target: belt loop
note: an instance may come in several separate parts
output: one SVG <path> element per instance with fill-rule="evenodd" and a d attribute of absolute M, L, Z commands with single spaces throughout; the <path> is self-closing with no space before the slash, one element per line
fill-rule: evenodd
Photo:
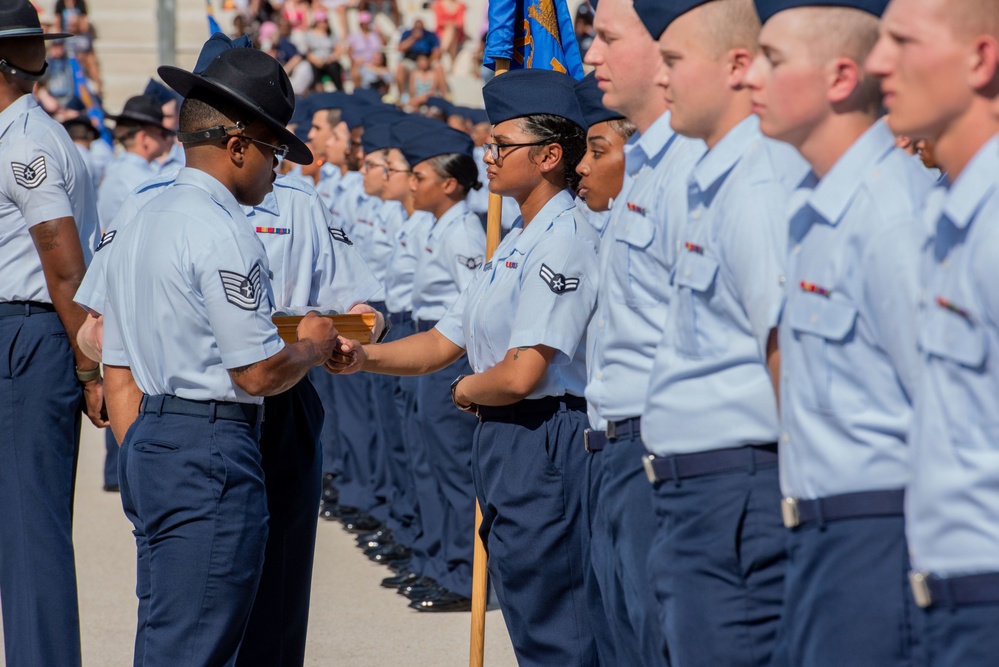
<path fill-rule="evenodd" d="M 823 502 L 823 498 L 816 498 L 814 504 L 816 515 L 816 520 L 819 530 L 825 532 L 827 524 L 824 515 Z"/>
<path fill-rule="evenodd" d="M 209 401 L 209 423 L 212 424 L 216 422 L 217 405 L 216 401 Z"/>
<path fill-rule="evenodd" d="M 158 402 L 157 411 L 158 416 L 162 416 L 165 403 L 165 397 L 161 395 Z"/>
<path fill-rule="evenodd" d="M 24 316 L 26 317 L 30 317 L 31 313 L 31 306 L 30 302 L 25 301 L 23 305 L 24 305 Z"/>
<path fill-rule="evenodd" d="M 749 446 L 747 449 L 749 457 L 749 463 L 748 470 L 750 475 L 753 476 L 756 474 L 757 469 L 756 462 L 755 458 L 756 450 L 753 446 Z"/>
<path fill-rule="evenodd" d="M 681 486 L 681 481 L 678 468 L 677 457 L 675 456 L 670 456 L 668 460 L 669 460 L 670 468 L 674 483 L 675 487 L 678 488 Z"/>

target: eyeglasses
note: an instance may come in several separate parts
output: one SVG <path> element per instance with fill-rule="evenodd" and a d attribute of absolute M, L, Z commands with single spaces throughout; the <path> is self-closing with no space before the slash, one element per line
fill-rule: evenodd
<path fill-rule="evenodd" d="M 277 159 L 282 160 L 287 156 L 290 149 L 287 145 L 274 145 L 254 138 L 244 134 L 239 135 L 234 135 L 240 138 L 246 139 L 252 142 L 272 149 Z"/>
<path fill-rule="evenodd" d="M 364 160 L 362 163 L 362 168 L 369 170 L 377 169 L 381 169 L 387 172 L 388 170 L 387 164 L 381 163 L 375 163 L 369 160 Z"/>
<path fill-rule="evenodd" d="M 394 169 L 386 165 L 384 168 L 387 176 L 390 174 L 395 173 L 410 174 L 413 172 L 409 169 Z"/>
<path fill-rule="evenodd" d="M 513 151 L 508 152 L 505 156 L 501 156 L 500 149 L 526 147 L 543 146 L 552 142 L 546 141 L 537 141 L 526 143 L 484 143 L 483 146 L 487 152 L 491 156 L 494 161 L 497 161 L 513 152 Z"/>

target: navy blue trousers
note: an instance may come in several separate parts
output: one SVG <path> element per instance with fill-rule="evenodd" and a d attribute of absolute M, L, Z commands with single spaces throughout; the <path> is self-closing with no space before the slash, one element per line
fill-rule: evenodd
<path fill-rule="evenodd" d="M 602 572 L 608 569 L 611 556 L 608 552 L 609 542 L 594 531 L 603 466 L 603 452 L 593 452 L 586 456 L 581 512 L 582 532 L 583 544 L 582 548 L 584 589 L 598 656 L 601 665 L 610 666 L 619 664 L 617 647 L 611 625 L 606 613 L 604 598 L 597 572 Z"/>
<path fill-rule="evenodd" d="M 340 444 L 334 384 L 334 377 L 321 368 L 312 368 L 307 376 L 315 389 L 324 409 L 324 416 L 320 436 L 322 455 L 322 462 L 321 469 L 323 474 L 332 474 L 338 477 L 342 474 L 342 457 L 340 453 Z"/>
<path fill-rule="evenodd" d="M 119 475 L 123 508 L 134 527 L 137 550 L 137 593 L 139 604 L 134 663 L 137 667 L 234 666 L 237 650 L 246 627 L 263 564 L 267 534 L 267 505 L 259 445 L 259 427 L 239 422 L 168 414 L 140 414 L 127 434 L 119 455 Z"/>
<path fill-rule="evenodd" d="M 379 457 L 375 412 L 372 404 L 373 378 L 367 372 L 337 377 L 331 384 L 338 443 L 339 473 L 335 483 L 339 491 L 341 504 L 358 508 L 367 513 L 375 510 L 377 503 L 372 494 L 372 461 Z"/>
<path fill-rule="evenodd" d="M 106 452 L 104 468 L 104 487 L 114 487 L 118 485 L 118 461 L 119 447 L 111 428 L 105 428 L 105 442 Z"/>
<path fill-rule="evenodd" d="M 907 579 L 909 564 L 903 516 L 851 519 L 804 526 L 789 532 L 784 611 L 773 666 L 778 667 L 917 667 L 922 666 L 917 643 L 923 634 L 915 624 L 920 621 Z"/>
<path fill-rule="evenodd" d="M 608 443 L 602 453 L 601 478 L 593 528 L 594 540 L 600 544 L 606 555 L 606 562 L 595 566 L 620 663 L 650 667 L 668 665 L 665 642 L 659 622 L 658 607 L 648 571 L 648 562 L 656 527 L 652 489 L 640 460 L 647 453 L 638 433 Z"/>
<path fill-rule="evenodd" d="M 657 527 L 648 563 L 660 611 L 660 619 L 673 667 L 769 667 L 782 609 L 786 555 L 786 537 L 780 513 L 780 497 L 776 464 L 753 469 L 747 454 L 747 470 L 658 483 L 653 490 Z"/>
<path fill-rule="evenodd" d="M 451 399 L 450 385 L 458 375 L 473 374 L 465 355 L 443 370 L 418 378 L 419 411 L 415 421 L 427 448 L 428 458 L 439 488 L 442 500 L 443 512 L 439 566 L 431 576 L 447 589 L 470 598 L 475 525 L 475 490 L 472 478 L 472 445 L 478 421 L 473 415 L 457 410 Z"/>
<path fill-rule="evenodd" d="M 519 423 L 482 421 L 476 433 L 472 460 L 475 488 L 484 517 L 479 531 L 489 554 L 489 570 L 520 667 L 591 666 L 598 663 L 583 582 L 583 536 L 582 501 L 586 456 L 582 435 L 588 421 L 585 412 L 563 409 L 551 416 L 523 420 Z"/>
<path fill-rule="evenodd" d="M 920 611 L 925 628 L 928 667 L 995 667 L 999 653 L 999 603 L 956 607 L 939 606 Z"/>
<path fill-rule="evenodd" d="M 65 330 L 56 313 L 0 317 L 0 444 L 0 584 L 6 665 L 54 665 L 72 667 L 81 663 L 78 602 L 72 532 L 73 502 L 81 417 L 82 392 L 74 373 L 74 359 Z"/>
<path fill-rule="evenodd" d="M 418 574 L 435 579 L 443 577 L 446 571 L 445 563 L 441 553 L 445 511 L 441 488 L 431 464 L 428 441 L 422 430 L 421 421 L 422 399 L 419 394 L 419 378 L 402 377 L 401 382 L 407 402 L 404 414 L 404 442 L 407 450 L 417 511 L 417 519 L 411 545 L 412 551 L 410 570 Z"/>
<path fill-rule="evenodd" d="M 265 419 L 261 426 L 260 446 L 269 514 L 268 532 L 263 569 L 244 638 L 240 647 L 237 663 L 240 667 L 271 666 L 293 667 L 304 664 L 317 526 L 316 516 L 321 497 L 321 449 L 319 438 L 323 421 L 323 406 L 309 379 L 304 379 L 289 391 L 265 399 Z"/>

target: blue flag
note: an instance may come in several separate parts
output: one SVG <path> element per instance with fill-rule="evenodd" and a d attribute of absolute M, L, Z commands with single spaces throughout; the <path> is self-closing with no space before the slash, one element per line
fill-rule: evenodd
<path fill-rule="evenodd" d="M 584 75 L 583 65 L 566 0 L 489 0 L 488 19 L 489 27 L 483 61 L 486 66 L 494 67 L 496 58 L 509 58 L 511 69 L 528 68 L 550 69 L 566 73 L 580 81 Z"/>
<path fill-rule="evenodd" d="M 109 144 L 113 145 L 113 137 L 104 124 L 105 115 L 100 103 L 90 90 L 82 67 L 74 55 L 69 58 L 76 95 L 85 106 L 87 115 L 100 131 L 101 138 Z"/>
<path fill-rule="evenodd" d="M 209 32 L 209 36 L 213 35 L 216 33 L 223 32 L 221 28 L 214 17 L 213 12 L 212 0 L 206 0 L 206 9 Z"/>

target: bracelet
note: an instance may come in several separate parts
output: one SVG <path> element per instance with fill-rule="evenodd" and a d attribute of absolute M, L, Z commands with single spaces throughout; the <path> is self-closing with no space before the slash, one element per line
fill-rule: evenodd
<path fill-rule="evenodd" d="M 464 405 L 459 404 L 456 399 L 456 391 L 458 384 L 467 376 L 463 374 L 458 376 L 451 384 L 450 388 L 452 401 L 455 406 L 460 410 L 466 412 L 476 412 L 476 407 L 474 404 Z"/>
<path fill-rule="evenodd" d="M 80 383 L 87 383 L 101 378 L 101 370 L 99 365 L 93 369 L 87 370 L 82 370 L 78 367 L 75 368 L 76 377 Z"/>

